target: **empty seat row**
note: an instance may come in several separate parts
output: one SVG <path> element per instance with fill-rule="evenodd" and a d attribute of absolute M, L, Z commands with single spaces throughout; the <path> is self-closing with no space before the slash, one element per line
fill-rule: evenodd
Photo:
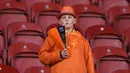
<path fill-rule="evenodd" d="M 32 2 L 29 2 L 29 0 L 21 0 L 21 2 L 22 2 L 27 6 L 25 7 L 30 8 L 34 3 L 39 2 L 50 2 L 60 4 L 62 6 L 70 5 L 70 6 L 78 4 L 84 4 L 91 5 L 95 5 L 101 8 L 106 12 L 112 7 L 115 6 L 129 6 L 129 1 L 127 0 L 104 0 L 106 1 L 102 0 L 79 0 L 81 1 L 77 0 L 32 0 Z"/>
<path fill-rule="evenodd" d="M 81 1 L 77 0 L 31 0 L 31 3 L 30 0 L 20 0 L 20 2 L 22 2 L 27 6 L 25 7 L 30 8 L 34 3 L 39 2 L 50 2 L 59 4 L 63 6 L 69 5 L 82 4 L 92 4 L 92 0 L 79 0 Z"/>
<path fill-rule="evenodd" d="M 130 69 L 118 69 L 120 70 L 116 70 L 110 73 L 130 73 Z M 95 73 L 102 73 L 102 71 L 100 70 L 96 70 Z"/>
<path fill-rule="evenodd" d="M 117 7 L 113 7 L 109 10 L 108 15 L 110 25 L 114 28 L 117 28 L 120 32 L 124 33 L 126 31 L 124 30 L 128 30 L 126 29 L 130 27 L 129 22 L 130 24 L 130 7 L 126 6 L 115 6 Z"/>
<path fill-rule="evenodd" d="M 0 39 L 1 41 L 0 46 L 2 49 L 6 49 L 11 43 L 18 42 L 25 42 L 37 44 L 37 45 L 42 46 L 42 45 L 44 41 L 46 36 L 45 35 L 42 29 L 36 24 L 28 22 L 14 22 L 10 24 L 7 28 L 7 30 L 1 27 L 0 33 L 1 31 Z M 99 46 L 112 46 L 116 47 L 123 48 L 128 52 L 130 48 L 129 45 L 130 38 L 129 35 L 130 28 L 127 29 L 125 33 L 122 33 L 115 28 L 110 27 L 112 26 L 104 25 L 93 25 L 93 26 L 86 28 L 88 29 L 84 32 L 85 34 L 86 39 L 89 41 L 92 49 Z M 48 27 L 47 28 L 46 32 L 53 27 L 57 26 L 59 25 L 53 24 L 55 25 L 51 25 Z"/>
<path fill-rule="evenodd" d="M 109 26 L 101 25 L 93 25 L 95 26 L 88 27 L 88 28 L 85 33 L 85 36 L 86 38 L 89 42 L 93 52 L 94 48 L 102 46 L 112 46 L 113 47 L 124 48 L 124 49 L 128 54 L 129 58 L 130 56 L 130 45 L 129 47 L 130 43 L 130 36 L 129 31 L 130 33 L 130 28 L 127 29 L 123 34 L 115 28 L 113 28 Z"/>
<path fill-rule="evenodd" d="M 41 28 L 37 25 L 33 23 L 25 22 L 14 22 L 10 24 L 7 28 L 7 39 L 8 45 L 9 45 L 14 42 L 25 42 L 32 43 L 36 44 L 40 46 L 42 45 L 45 39 L 45 36 Z"/>
<path fill-rule="evenodd" d="M 41 47 L 38 45 L 31 43 L 24 43 L 18 42 L 20 43 L 12 43 L 8 48 L 8 52 L 6 53 L 0 53 L 0 64 L 10 65 L 11 66 L 17 69 L 20 73 L 24 73 L 26 71 L 27 73 L 31 73 L 30 72 L 29 70 L 31 69 L 27 70 L 27 71 L 25 70 L 31 67 L 38 68 L 33 66 L 38 66 L 39 73 L 40 73 L 40 69 L 45 69 L 43 68 L 47 69 L 46 68 L 48 69 L 47 72 L 49 72 L 49 67 L 46 65 L 41 64 L 41 63 L 38 57 L 39 57 L 39 51 Z M 3 63 L 6 61 L 8 63 Z M 7 54 L 6 56 L 3 54 Z M 2 55 L 3 57 L 3 58 L 1 57 Z M 5 58 L 7 59 L 4 59 Z"/>
<path fill-rule="evenodd" d="M 39 51 L 41 47 L 37 45 L 30 43 L 15 43 L 11 44 L 8 48 L 8 57 L 7 55 L 8 59 L 7 57 L 8 63 L 8 64 L 16 68 L 21 72 L 19 73 L 24 73 L 27 68 L 34 66 L 44 66 L 44 65 L 40 63 L 40 61 L 38 57 L 39 57 Z"/>
<path fill-rule="evenodd" d="M 44 34 L 46 34 L 46 30 L 49 25 L 56 23 L 58 23 L 57 16 L 60 13 L 61 7 L 60 5 L 53 3 L 35 3 L 32 7 L 29 13 L 26 8 L 25 8 L 23 4 L 14 2 L 7 2 L 3 4 L 0 7 L 0 25 L 4 27 L 5 29 L 10 23 L 15 22 L 26 22 L 28 21 L 33 22 L 37 24 L 41 27 L 44 32 Z M 112 7 L 109 11 L 107 15 L 105 15 L 105 12 L 100 8 L 93 5 L 77 4 L 79 5 L 73 5 L 74 10 L 75 8 L 76 13 L 78 16 L 77 22 L 77 26 L 81 29 L 82 32 L 86 32 L 85 31 L 89 26 L 96 25 L 101 25 L 99 24 L 105 25 L 109 25 L 113 27 L 117 28 L 121 31 L 119 32 L 124 32 L 129 26 L 128 24 L 130 20 L 129 21 L 130 7 L 125 6 L 125 7 L 120 6 L 114 7 Z M 125 25 L 125 26 L 123 25 L 124 23 Z"/>
<path fill-rule="evenodd" d="M 8 50 L 8 46 L 11 44 L 16 42 L 17 43 L 30 43 L 35 44 L 41 47 L 45 39 L 45 37 L 43 33 L 41 28 L 37 25 L 33 23 L 25 22 L 15 22 L 11 23 L 8 27 L 6 31 L 5 32 L 4 28 L 0 27 L 1 28 L 0 31 L 0 54 L 1 54 L 0 58 L 3 59 L 4 59 L 4 61 L 0 61 L 0 62 L 5 64 L 6 63 L 5 60 L 7 58 L 7 54 L 6 54 Z"/>
<path fill-rule="evenodd" d="M 130 66 L 130 61 L 128 60 L 128 56 L 126 52 L 123 48 L 120 48 L 108 46 L 99 46 L 101 47 L 97 47 L 93 50 L 93 54 L 95 66 L 95 70 L 100 70 L 101 72 L 102 73 L 111 73 L 116 70 L 125 69 L 130 69 L 129 64 Z M 18 69 L 19 72 L 20 70 L 20 73 L 24 73 L 27 69 L 31 67 L 38 66 L 49 67 L 46 65 L 41 64 L 39 58 L 38 60 L 38 55 L 40 48 L 41 47 L 35 44 L 29 43 L 12 43 L 8 48 L 8 54 L 7 61 L 8 59 L 8 64 Z"/>
<path fill-rule="evenodd" d="M 28 68 L 36 65 L 37 66 L 42 65 L 39 60 L 38 57 L 38 52 L 39 52 L 38 50 L 40 49 L 40 45 L 32 44 L 33 42 L 32 43 L 22 42 L 18 41 L 18 42 L 11 43 L 8 48 L 7 55 L 8 64 L 14 67 L 15 67 L 22 73 Z M 112 45 L 109 45 L 109 47 L 105 47 L 106 50 L 103 51 L 104 50 L 100 48 L 103 48 L 101 47 L 102 45 L 99 46 L 94 48 L 93 53 L 94 54 L 95 49 L 97 48 L 99 50 L 96 52 L 97 53 L 100 55 L 101 54 L 104 52 L 107 52 L 113 55 L 115 55 L 111 53 L 114 52 L 111 50 L 115 49 L 115 51 L 113 51 L 119 53 L 120 56 L 120 51 L 121 53 L 124 52 L 123 56 L 125 57 L 125 60 L 127 61 L 126 59 L 128 58 L 127 55 L 126 50 L 125 52 L 124 48 L 121 48 L 123 46 L 121 46 L 117 47 L 119 48 L 115 47 L 111 49 L 111 47 L 110 46 Z M 121 34 L 116 31 L 113 34 L 112 32 L 106 33 L 108 31 L 115 31 L 111 29 L 113 28 L 109 26 L 98 25 L 95 25 L 96 29 L 97 29 L 95 33 L 97 33 L 98 30 L 99 32 L 103 33 L 105 32 L 106 34 L 106 36 L 105 37 L 108 35 L 109 35 L 108 38 L 109 36 L 108 40 L 109 39 L 108 42 L 111 44 L 112 43 L 115 41 L 109 42 L 110 39 L 109 38 L 111 37 L 109 37 L 110 35 L 114 35 L 117 36 L 116 39 L 118 40 L 117 42 L 119 42 L 119 40 L 117 39 L 120 39 Z M 19 28 L 17 27 L 17 28 L 13 28 L 13 29 L 25 29 L 29 26 L 26 26 L 25 22 L 21 27 L 21 24 L 18 24 L 16 25 L 18 26 L 19 25 Z M 121 64 L 123 65 L 119 67 L 124 67 L 124 65 L 127 69 L 128 68 L 128 64 L 123 61 L 120 62 L 122 62 L 126 64 Z M 115 64 L 108 63 L 111 65 L 110 67 Z M 114 39 L 116 38 L 114 36 L 114 38 L 112 36 L 111 39 Z M 109 54 L 104 54 L 101 56 L 107 55 Z M 15 24 L 11 24 L 13 25 L 9 25 L 11 26 L 15 25 Z M 23 35 L 19 35 L 19 34 L 16 36 L 21 36 Z M 94 57 L 94 61 L 95 60 L 97 59 Z M 96 65 L 96 69 L 97 67 L 98 66 L 100 65 Z M 106 66 L 104 65 L 102 66 L 100 67 L 102 67 Z M 28 33 L 28 31 L 23 31 L 26 32 Z M 119 33 L 116 35 L 115 34 L 115 33 Z M 98 55 L 94 55 L 95 56 L 99 56 Z M 119 59 L 115 59 L 113 60 L 117 60 Z M 103 37 L 102 35 L 101 40 Z M 107 42 L 106 40 L 104 43 Z M 98 52 L 98 51 L 102 51 L 101 52 Z M 121 51 L 120 49 L 120 48 L 122 49 Z M 6 58 L 5 55 L 4 58 Z M 116 68 L 115 66 L 114 70 Z M 111 71 L 107 72 L 110 73 L 110 72 Z M 32 25 L 34 24 L 29 24 Z M 100 33 L 99 35 L 101 36 Z M 29 39 L 32 40 L 34 39 Z M 94 27 L 93 25 L 92 27 Z M 33 30 L 32 28 L 31 30 Z M 102 34 L 104 35 L 105 35 L 105 34 Z M 24 40 L 23 38 L 22 40 Z M 120 59 L 118 60 L 120 61 Z"/>
<path fill-rule="evenodd" d="M 111 73 L 130 73 L 130 69 L 126 70 L 128 69 L 123 69 L 125 70 L 117 70 Z"/>
<path fill-rule="evenodd" d="M 79 0 L 81 1 L 77 0 L 32 0 L 30 3 L 29 0 L 13 0 L 16 1 L 22 2 L 28 7 L 29 7 L 35 3 L 38 2 L 52 2 L 57 3 L 63 6 L 68 5 L 82 4 L 89 4 L 96 5 L 103 8 L 104 6 L 104 10 L 106 7 L 106 10 L 113 6 L 128 6 L 129 4 L 129 0 L 104 0 L 106 1 L 102 0 Z"/>
<path fill-rule="evenodd" d="M 25 70 L 26 71 L 22 73 L 51 73 L 50 70 L 50 68 L 49 67 L 41 66 L 33 66 L 28 68 Z M 4 64 L 0 64 L 0 73 L 20 73 L 22 72 L 18 71 L 18 69 L 12 66 L 6 65 Z"/>
<path fill-rule="evenodd" d="M 107 10 L 110 10 L 108 9 L 114 6 L 129 6 L 129 0 L 104 0 L 106 1 L 102 0 L 79 0 L 81 1 L 77 0 L 31 0 L 31 3 L 30 0 L 2 0 L 2 2 L 6 1 L 10 1 L 11 3 L 11 1 L 15 2 L 13 1 L 17 2 L 15 1 L 23 3 L 28 9 L 31 8 L 32 5 L 39 2 L 50 2 L 60 4 L 62 6 L 70 5 L 70 6 L 78 4 L 84 4 L 91 5 L 95 5 L 100 7 L 104 9 L 106 13 Z"/>
<path fill-rule="evenodd" d="M 99 7 L 103 9 L 105 12 L 106 14 L 110 8 L 116 6 L 129 6 L 129 4 L 128 0 L 94 0 L 94 4 L 95 4 Z"/>
<path fill-rule="evenodd" d="M 1 25 L 5 28 L 12 22 L 26 22 L 28 21 L 33 22 L 37 24 L 41 27 L 44 32 L 44 34 L 46 34 L 45 31 L 49 25 L 56 23 L 58 23 L 57 17 L 56 16 L 60 13 L 61 7 L 60 5 L 53 3 L 35 3 L 32 7 L 29 13 L 26 8 L 25 8 L 23 4 L 14 2 L 6 2 L 0 6 L 0 14 L 1 12 L 0 21 L 0 25 Z M 103 24 L 103 25 L 105 24 L 110 25 L 114 27 L 119 29 L 122 33 L 123 32 L 130 26 L 128 24 L 130 20 L 129 21 L 130 7 L 125 6 L 125 7 L 120 6 L 116 7 L 113 7 L 109 10 L 108 15 L 105 15 L 105 12 L 100 8 L 93 5 L 77 4 L 79 5 L 73 5 L 74 8 L 78 16 L 77 25 L 83 32 L 87 29 L 87 27 L 94 25 Z M 124 22 L 126 26 L 123 26 Z"/>
<path fill-rule="evenodd" d="M 1 42 L 0 45 L 1 49 L 6 49 L 7 51 L 7 47 L 12 43 L 16 42 L 20 42 L 27 43 L 25 42 L 36 44 L 40 46 L 42 46 L 42 45 L 44 41 L 46 36 L 44 34 L 41 28 L 36 24 L 28 22 L 14 22 L 12 23 L 8 26 L 6 32 L 5 29 L 1 28 L 0 33 L 1 31 L 1 35 L 0 38 Z M 87 28 L 87 30 L 83 33 L 85 33 L 85 37 L 89 42 L 92 49 L 92 51 L 95 47 L 104 46 L 111 46 L 121 48 L 125 48 L 123 49 L 129 53 L 130 51 L 129 52 L 130 47 L 129 46 L 130 42 L 129 38 L 130 40 L 129 34 L 130 28 L 123 34 L 115 28 L 110 27 L 112 26 L 104 25 L 94 25 L 92 26 Z M 55 25 L 51 25 L 47 28 L 46 32 L 53 27 L 58 26 L 59 25 L 53 24 Z M 76 27 L 75 29 L 77 29 Z"/>
<path fill-rule="evenodd" d="M 27 42 L 20 42 L 19 40 L 18 42 L 13 42 L 9 45 L 7 53 L 9 53 L 7 54 L 7 57 L 4 56 L 4 58 L 7 58 L 8 61 L 8 64 L 15 67 L 21 72 L 23 73 L 25 71 L 25 69 L 29 68 L 28 68 L 36 65 L 36 66 L 40 64 L 40 65 L 43 65 L 39 62 L 39 59 L 38 59 L 38 52 L 40 52 L 38 51 L 40 49 L 40 45 L 37 44 L 33 44 L 34 42 L 31 43 L 27 43 Z M 95 28 L 96 32 L 94 33 L 94 31 L 90 31 L 91 32 L 91 34 L 87 34 L 87 37 L 88 35 L 94 34 L 92 35 L 92 38 L 94 36 L 100 35 L 98 37 L 96 37 L 97 39 L 104 39 L 105 38 L 105 39 L 108 39 L 108 41 L 104 41 L 104 43 L 106 43 L 106 42 L 109 43 L 109 44 L 106 44 L 106 45 L 108 45 L 107 47 L 105 47 L 106 50 L 103 51 L 103 49 L 101 49 L 103 47 L 105 46 L 105 44 L 103 44 L 103 46 L 102 46 L 102 44 L 99 43 L 101 45 L 94 47 L 94 49 L 93 49 L 93 55 L 95 51 L 95 49 L 98 49 L 98 51 L 96 53 L 98 53 L 99 55 L 101 54 L 102 55 L 103 52 L 108 52 L 108 53 L 112 54 L 113 51 L 112 50 L 115 49 L 115 51 L 114 52 L 118 52 L 120 56 L 120 51 L 121 53 L 124 52 L 125 54 L 123 55 L 127 59 L 128 57 L 127 57 L 127 54 L 123 47 L 122 47 L 122 41 L 120 42 L 120 38 L 121 38 L 121 33 L 120 33 L 115 30 L 115 32 L 113 32 L 114 31 L 114 28 L 111 27 L 110 26 L 96 25 L 91 27 L 92 29 L 94 30 Z M 21 24 L 17 24 L 17 27 L 19 25 L 19 28 L 18 27 L 17 28 L 13 28 L 13 29 L 26 29 L 28 26 L 25 25 L 25 23 L 21 26 Z M 23 36 L 23 35 L 20 35 L 20 33 L 23 33 L 21 32 L 19 33 L 19 34 L 16 35 L 21 37 L 19 39 L 23 38 L 21 36 Z M 117 43 L 118 44 L 119 43 L 119 47 L 118 46 L 113 45 L 113 43 Z M 123 64 L 123 67 L 124 67 L 124 65 L 128 68 L 128 64 L 127 63 L 126 64 Z M 111 49 L 111 46 L 113 46 L 114 48 Z M 28 31 L 23 31 L 28 33 Z M 111 41 L 109 42 L 109 40 L 113 40 L 113 41 Z M 96 65 L 96 68 L 97 68 L 97 66 L 99 66 L 99 65 Z M 22 40 L 26 40 L 26 39 L 23 39 L 21 40 L 22 41 Z M 16 24 L 12 24 L 12 26 Z M 25 32 L 25 36 L 27 35 Z M 98 55 L 94 55 L 94 56 L 98 56 Z M 4 60 L 6 59 L 0 58 Z M 111 65 L 115 65 L 110 63 Z M 26 67 L 24 65 L 28 65 Z M 100 67 L 104 67 L 104 65 Z M 33 24 L 30 24 L 30 25 L 33 25 Z M 97 33 L 97 31 L 100 31 Z M 33 39 L 30 39 L 30 40 L 33 40 Z M 114 40 L 117 40 L 117 41 L 114 41 Z M 91 43 L 91 45 L 94 45 Z M 101 51 L 101 52 L 98 52 L 98 51 Z M 105 54 L 105 55 L 108 55 L 108 54 Z M 96 58 L 93 59 L 96 60 Z M 111 35 L 112 37 L 109 36 Z M 15 41 L 18 39 L 14 40 Z M 97 42 L 96 45 L 98 44 Z M 92 27 L 94 27 L 93 29 Z M 33 31 L 33 29 L 31 29 Z M 109 44 L 111 44 L 110 46 Z M 122 49 L 121 51 L 120 49 Z M 32 61 L 30 62 L 30 60 Z M 34 62 L 33 64 L 32 62 Z M 109 71 L 108 73 L 110 73 Z M 100 37 L 100 38 L 97 38 Z M 98 42 L 98 41 L 95 41 Z M 116 59 L 113 59 L 116 60 Z M 125 60 L 128 61 L 128 60 Z M 0 61 L 3 62 L 3 61 Z M 25 62 L 25 63 L 22 63 Z M 19 65 L 22 64 L 22 65 Z M 104 35 L 106 35 L 104 36 Z M 112 35 L 114 35 L 112 36 Z M 117 36 L 115 37 L 115 36 Z M 112 38 L 110 39 L 110 38 Z M 98 48 L 98 47 L 100 47 Z M 2 55 L 2 53 L 1 54 Z M 119 60 L 120 61 L 120 59 Z M 27 60 L 25 61 L 25 60 Z M 28 63 L 26 64 L 26 63 Z M 19 66 L 21 66 L 19 67 Z M 26 23 L 27 24 L 27 23 Z M 10 25 L 11 26 L 11 25 Z M 89 29 L 89 28 L 88 28 Z M 35 29 L 36 30 L 36 29 Z M 33 32 L 34 33 L 34 32 Z M 92 32 L 93 32 L 93 33 Z M 33 35 L 32 35 L 33 36 Z M 114 36 L 114 37 L 113 36 Z M 26 38 L 26 37 L 25 37 Z M 15 39 L 15 38 L 14 38 Z M 102 40 L 103 41 L 103 40 Z M 93 41 L 94 42 L 94 41 Z M 121 43 L 121 44 L 120 43 Z M 115 46 L 115 47 L 114 46 Z M 99 49 L 100 49 L 100 50 Z M 101 50 L 102 50 L 102 51 Z M 111 51 L 112 51 L 112 52 Z M 6 54 L 6 53 L 5 53 Z M 99 53 L 100 53 L 100 54 Z M 103 55 L 104 56 L 104 55 Z M 106 59 L 105 59 L 106 60 Z M 118 59 L 117 59 L 118 60 Z M 95 62 L 96 63 L 96 62 Z M 115 63 L 115 62 L 114 62 Z M 120 63 L 119 63 L 120 64 Z M 23 66 L 23 67 L 22 66 Z M 111 67 L 111 66 L 110 66 Z M 121 66 L 122 67 L 122 66 Z M 116 68 L 116 67 L 115 67 Z M 124 69 L 124 68 L 123 69 Z"/>
<path fill-rule="evenodd" d="M 98 73 L 112 73 L 112 72 L 117 70 L 121 70 L 125 69 L 126 70 L 130 69 L 130 65 L 129 67 L 130 63 L 129 59 L 128 61 L 128 56 L 124 50 L 123 48 L 119 48 L 107 46 L 99 46 L 101 47 L 96 47 L 93 52 L 94 59 L 96 71 L 97 70 L 101 71 Z"/>
<path fill-rule="evenodd" d="M 86 33 L 86 37 L 87 39 L 90 43 L 91 48 L 93 49 L 100 46 L 111 46 L 120 48 L 124 48 L 125 51 L 124 40 L 123 35 L 116 29 L 113 28 L 109 26 L 101 25 L 94 25 L 96 26 L 92 26 L 87 29 L 85 33 Z"/>
<path fill-rule="evenodd" d="M 95 6 L 90 5 L 92 6 L 88 5 L 78 4 L 79 5 L 74 5 L 73 7 L 77 15 L 78 15 L 77 22 L 76 26 L 79 27 L 79 30 L 80 28 L 83 33 L 84 36 L 86 34 L 84 33 L 87 28 L 94 25 L 108 25 L 107 17 L 105 15 L 104 11 L 101 9 Z"/>
<path fill-rule="evenodd" d="M 84 32 L 85 34 L 86 39 L 89 41 L 92 49 L 98 46 L 113 46 L 122 48 L 126 48 L 125 40 L 126 41 L 128 41 L 129 37 L 128 33 L 129 31 L 123 34 L 115 28 L 110 27 L 112 26 L 104 25 L 93 25 L 93 26 L 86 28 L 88 29 Z M 26 22 L 15 22 L 11 23 L 7 28 L 7 31 L 1 30 L 2 33 L 3 31 L 3 37 L 1 33 L 1 40 L 3 39 L 7 38 L 7 42 L 5 43 L 8 43 L 9 44 L 5 46 L 7 46 L 14 42 L 28 42 L 36 44 L 41 46 L 42 45 L 44 41 L 46 36 L 44 34 L 41 28 L 37 24 Z M 53 27 L 57 26 L 59 26 L 54 24 L 54 25 L 49 26 L 46 31 L 46 32 Z M 2 45 L 4 46 L 5 42 L 4 39 L 3 42 L 1 42 L 1 47 Z M 2 47 L 2 48 L 6 48 L 4 47 Z M 114 43 L 109 43 L 112 42 Z"/>
<path fill-rule="evenodd" d="M 93 55 L 94 59 L 95 67 L 96 70 L 100 70 L 101 72 L 102 73 L 111 73 L 116 70 L 125 69 L 130 69 L 129 64 L 130 66 L 130 61 L 128 60 L 128 56 L 126 52 L 125 52 L 123 48 L 120 48 L 108 46 L 99 46 L 101 47 L 96 47 L 93 51 Z M 35 44 L 29 43 L 12 43 L 8 48 L 7 61 L 8 59 L 8 65 L 15 67 L 20 73 L 24 73 L 26 70 L 27 69 L 31 67 L 38 66 L 47 67 L 49 66 L 41 64 L 39 58 L 38 60 L 38 55 L 40 48 L 41 47 Z"/>

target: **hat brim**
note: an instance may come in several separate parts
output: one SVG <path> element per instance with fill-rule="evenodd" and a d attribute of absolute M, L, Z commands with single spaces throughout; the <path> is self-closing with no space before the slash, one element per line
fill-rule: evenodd
<path fill-rule="evenodd" d="M 67 15 L 72 15 L 75 19 L 76 17 L 76 15 L 74 14 L 67 13 L 63 13 L 58 15 L 57 14 L 57 19 L 60 19 L 62 17 L 60 16 Z"/>

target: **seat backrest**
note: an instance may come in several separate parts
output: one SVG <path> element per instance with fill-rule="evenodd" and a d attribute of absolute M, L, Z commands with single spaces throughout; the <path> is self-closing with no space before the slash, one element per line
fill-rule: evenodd
<path fill-rule="evenodd" d="M 6 35 L 4 31 L 4 28 L 0 26 L 0 64 L 5 64 L 6 57 L 7 58 L 6 54 L 5 50 L 6 52 L 7 44 Z"/>
<path fill-rule="evenodd" d="M 7 2 L 16 1 L 14 0 L 1 0 L 0 5 L 1 5 Z"/>
<path fill-rule="evenodd" d="M 130 73 L 130 69 L 126 70 L 128 69 L 123 69 L 125 70 L 117 70 L 111 73 Z"/>
<path fill-rule="evenodd" d="M 99 63 L 100 60 L 101 60 L 101 58 L 104 58 L 104 57 L 110 56 L 111 57 L 111 56 L 120 56 L 120 57 L 128 58 L 128 56 L 126 52 L 123 48 L 112 47 L 112 46 L 100 46 L 100 47 L 96 47 L 96 48 L 94 48 L 94 50 L 92 52 L 93 53 L 94 61 L 96 65 L 97 63 Z M 117 58 L 118 59 L 118 57 Z M 113 57 L 114 58 L 114 57 Z M 115 58 L 116 59 L 116 58 Z"/>
<path fill-rule="evenodd" d="M 46 30 L 49 25 L 53 24 L 58 23 L 57 16 L 60 12 L 61 8 L 61 6 L 57 4 L 53 3 L 46 3 L 40 2 L 42 3 L 36 3 L 32 6 L 31 11 L 33 21 L 37 24 L 40 25 L 41 29 L 42 28 L 44 32 L 44 34 L 46 34 Z"/>
<path fill-rule="evenodd" d="M 102 73 L 101 70 L 95 70 L 95 73 Z"/>
<path fill-rule="evenodd" d="M 121 32 L 123 33 L 126 29 L 130 27 L 129 22 L 130 24 L 130 7 L 128 6 L 117 6 L 110 8 L 110 9 L 108 13 L 109 19 L 109 21 L 112 27 L 116 28 Z"/>
<path fill-rule="evenodd" d="M 16 2 L 12 1 L 14 2 L 10 1 L 8 1 L 0 5 L 0 25 L 4 27 L 5 28 L 12 22 L 24 22 L 29 20 L 28 16 L 28 12 L 27 14 L 26 9 L 22 3 Z"/>
<path fill-rule="evenodd" d="M 127 62 L 125 61 L 102 61 L 101 63 L 100 61 L 99 67 L 102 73 L 112 73 L 114 71 L 122 69 L 129 69 L 129 66 Z"/>
<path fill-rule="evenodd" d="M 26 73 L 51 73 L 50 70 L 50 68 L 46 66 L 36 66 L 28 68 L 27 68 L 25 72 Z"/>
<path fill-rule="evenodd" d="M 10 45 L 12 42 L 28 42 L 36 44 L 40 46 L 42 45 L 45 39 L 43 32 L 42 34 L 42 29 L 36 24 L 28 22 L 14 22 L 10 24 L 7 29 L 8 29 L 8 41 Z"/>
<path fill-rule="evenodd" d="M 123 33 L 125 41 L 126 49 L 127 52 L 129 57 L 130 57 L 130 36 L 129 31 L 130 33 L 130 27 Z"/>
<path fill-rule="evenodd" d="M 6 48 L 7 44 L 6 39 L 6 34 L 3 27 L 1 25 L 0 28 L 0 46 L 2 50 L 6 49 L 7 47 Z"/>
<path fill-rule="evenodd" d="M 5 64 L 6 62 L 6 60 L 7 56 L 5 54 L 7 53 L 5 52 L 4 51 L 0 46 L 0 64 Z"/>
<path fill-rule="evenodd" d="M 52 2 L 52 0 L 30 0 L 32 1 L 28 0 L 21 0 L 21 2 L 23 2 L 27 8 L 28 9 L 30 9 L 32 5 L 38 2 Z"/>
<path fill-rule="evenodd" d="M 94 25 L 96 26 L 92 26 L 87 29 L 85 33 L 86 33 L 86 37 L 90 43 L 90 44 L 93 50 L 95 47 L 102 46 L 113 46 L 121 48 L 122 48 L 126 47 L 124 45 L 124 40 L 122 34 L 116 29 L 109 26 L 101 25 Z"/>
<path fill-rule="evenodd" d="M 77 0 L 59 0 L 59 3 L 63 6 L 70 6 L 78 4 L 89 4 L 87 5 L 91 4 L 91 0 L 79 0 L 81 1 Z"/>
<path fill-rule="evenodd" d="M 15 67 L 9 66 L 8 65 L 0 64 L 0 73 L 20 73 Z"/>
<path fill-rule="evenodd" d="M 73 7 L 75 11 L 78 16 L 77 22 L 77 26 L 82 30 L 83 34 L 85 34 L 85 30 L 89 27 L 95 25 L 102 25 L 100 24 L 105 25 L 107 25 L 108 24 L 107 19 L 103 10 L 93 5 L 79 4 L 75 5 Z"/>
<path fill-rule="evenodd" d="M 49 25 L 46 30 L 46 35 L 47 33 L 50 29 L 51 29 L 55 27 L 60 26 L 59 24 L 51 24 L 53 25 Z"/>
<path fill-rule="evenodd" d="M 17 68 L 20 72 L 20 73 L 24 73 L 27 68 L 34 66 L 43 66 L 43 63 L 42 65 L 38 58 L 39 52 L 41 47 L 35 44 L 29 43 L 13 43 L 9 46 L 8 51 L 8 63 L 12 66 Z"/>
<path fill-rule="evenodd" d="M 104 9 L 104 10 L 107 15 L 108 10 L 112 7 L 117 6 L 129 6 L 129 2 L 128 4 L 127 0 L 95 0 L 95 4 L 97 4 L 100 8 Z"/>
<path fill-rule="evenodd" d="M 129 62 L 128 57 L 126 52 L 123 48 L 119 48 L 107 46 L 100 46 L 102 47 L 98 47 L 94 49 L 93 54 L 95 62 L 96 67 L 97 71 L 98 69 L 102 72 L 100 73 L 111 73 L 116 70 L 123 69 L 129 69 Z"/>

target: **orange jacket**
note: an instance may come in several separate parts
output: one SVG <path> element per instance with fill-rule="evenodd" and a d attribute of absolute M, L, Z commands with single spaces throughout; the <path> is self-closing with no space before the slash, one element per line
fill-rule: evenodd
<path fill-rule="evenodd" d="M 62 59 L 60 56 L 60 51 L 63 50 L 64 47 L 63 46 L 62 39 L 61 41 L 60 36 L 56 28 L 52 28 L 48 33 L 48 36 L 45 41 L 41 49 L 39 54 L 39 58 L 41 62 L 41 63 L 49 65 L 51 65 L 51 73 L 95 73 L 94 69 L 94 65 L 93 60 L 91 49 L 87 40 L 77 31 L 73 30 L 73 32 L 71 33 L 66 33 L 66 37 L 67 47 L 69 51 L 69 58 L 65 59 Z"/>

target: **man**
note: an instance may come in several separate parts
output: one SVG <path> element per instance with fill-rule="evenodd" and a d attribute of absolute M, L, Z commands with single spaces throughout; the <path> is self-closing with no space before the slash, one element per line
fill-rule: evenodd
<path fill-rule="evenodd" d="M 91 49 L 88 42 L 79 32 L 74 29 L 74 25 L 76 24 L 76 15 L 72 7 L 68 6 L 66 6 L 62 8 L 60 15 L 58 15 L 59 23 L 61 26 L 65 26 L 66 39 L 66 43 L 67 47 L 65 48 L 59 34 L 57 29 L 56 27 L 49 30 L 48 32 L 48 36 L 45 41 L 40 51 L 39 56 L 40 61 L 44 64 L 52 66 L 51 67 L 51 73 L 95 73 L 94 69 L 94 65 L 93 60 Z"/>

